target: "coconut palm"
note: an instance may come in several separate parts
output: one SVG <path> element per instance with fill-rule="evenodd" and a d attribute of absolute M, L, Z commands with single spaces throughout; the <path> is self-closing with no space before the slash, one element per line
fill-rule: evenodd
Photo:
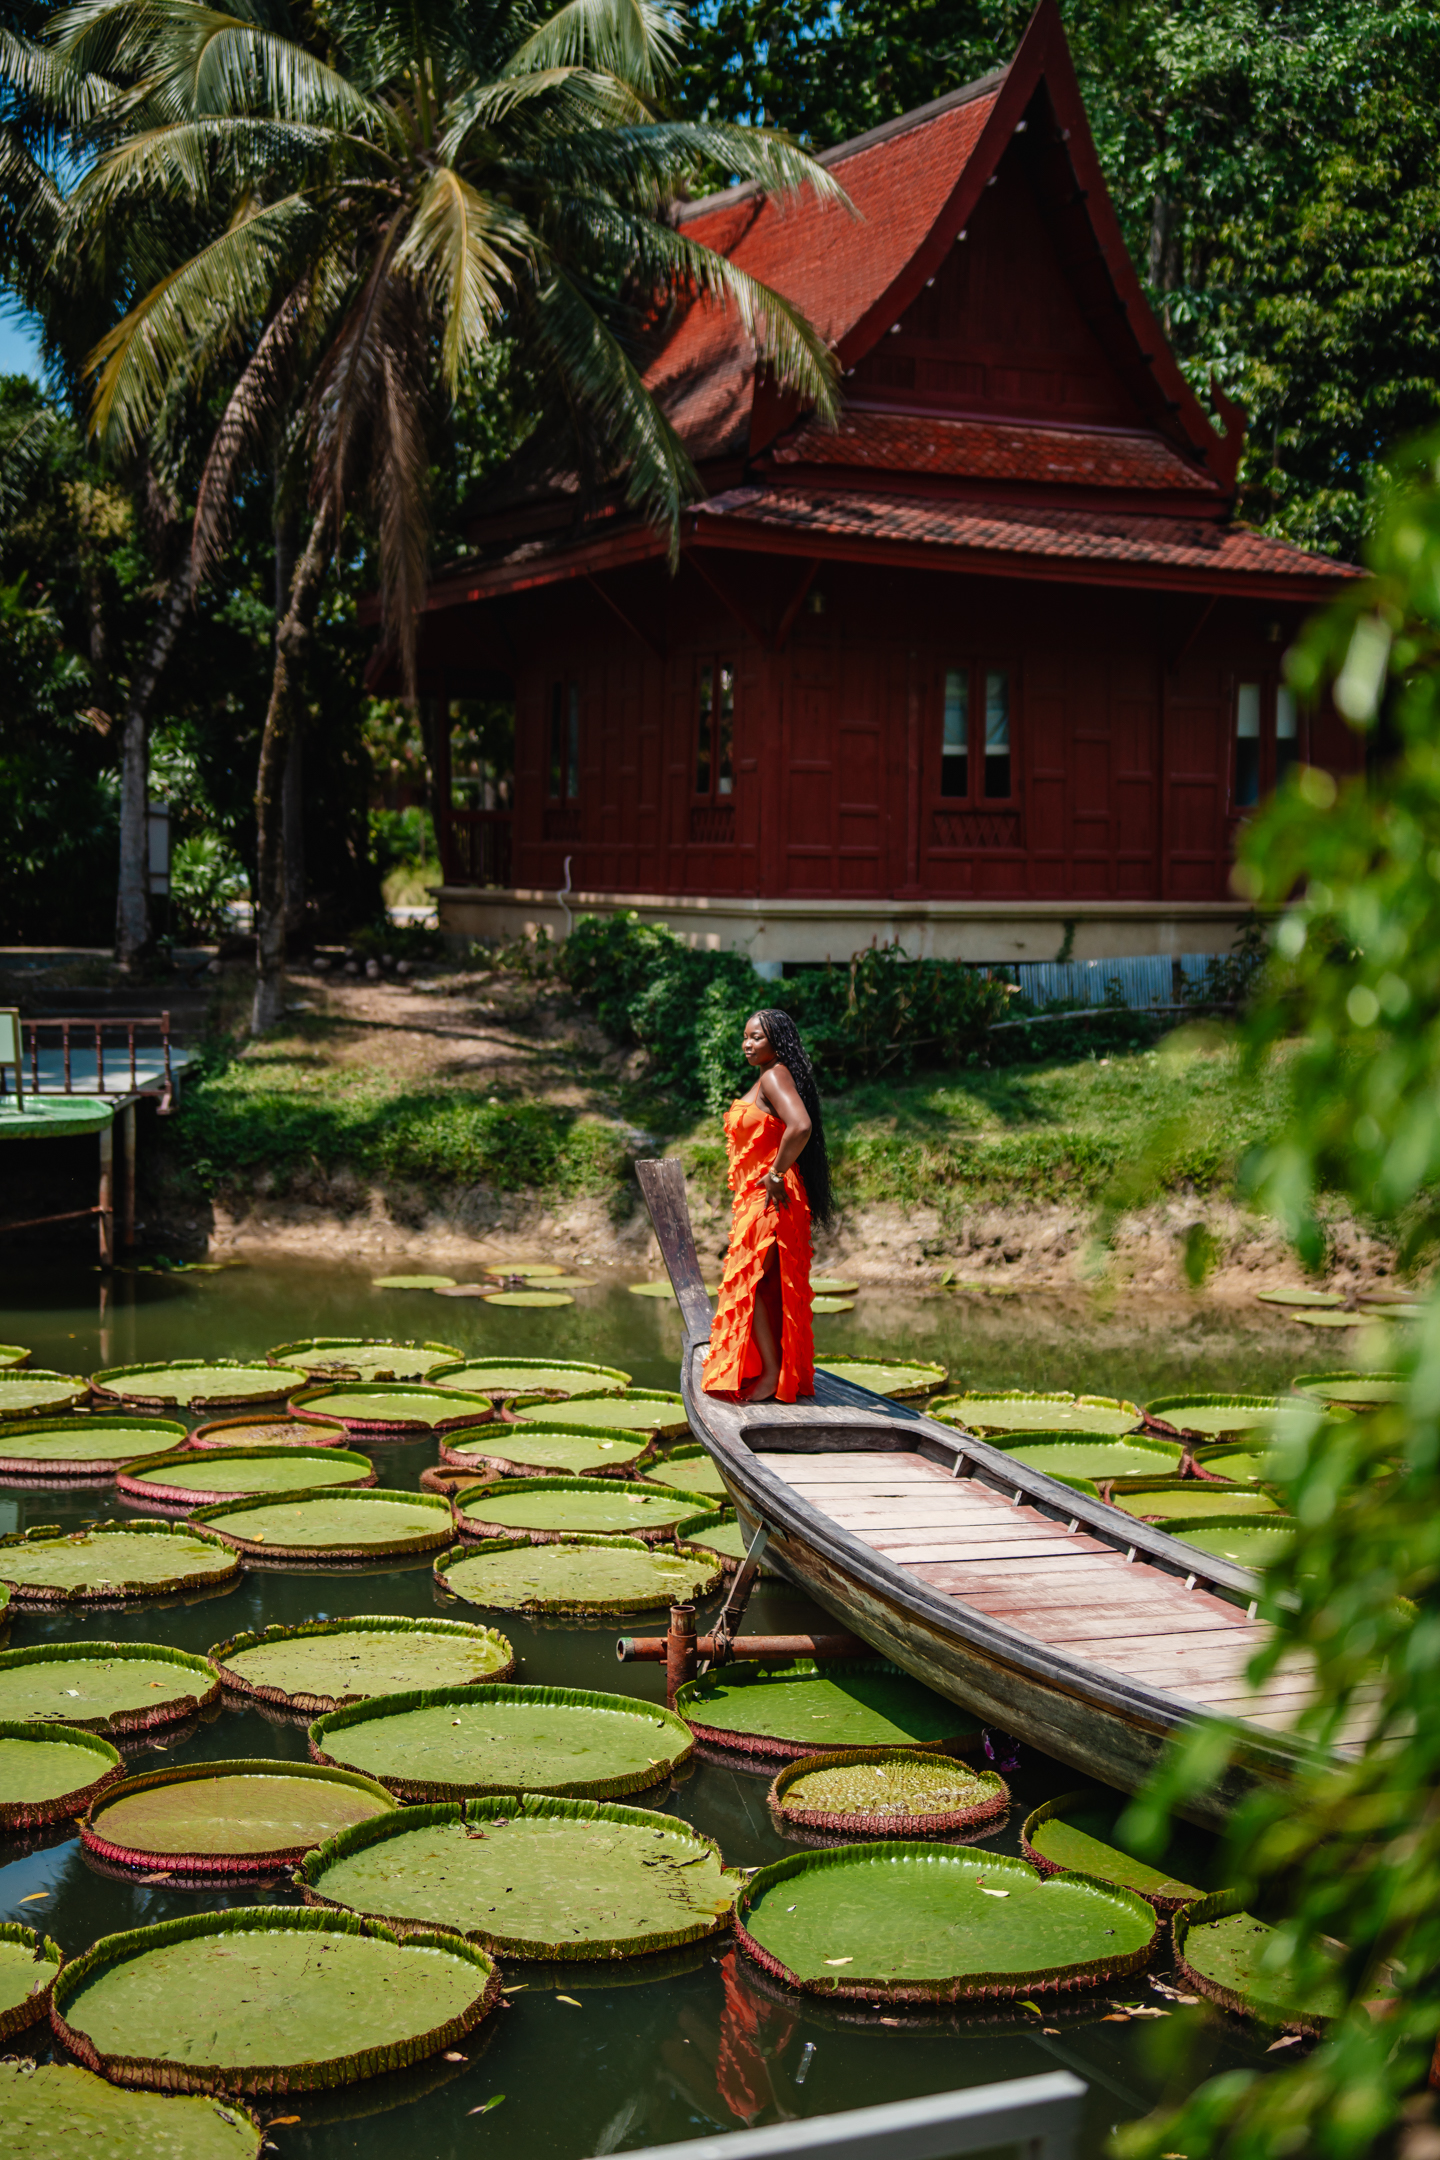
<path fill-rule="evenodd" d="M 282 436 L 302 455 L 313 515 L 281 615 L 257 781 L 259 958 L 253 1028 L 269 1027 L 279 1012 L 285 926 L 280 794 L 299 664 L 324 577 L 349 509 L 365 506 L 378 550 L 381 630 L 413 695 L 415 626 L 427 575 L 426 477 L 434 428 L 445 410 L 494 381 L 496 349 L 533 381 L 556 442 L 587 485 L 612 487 L 674 531 L 695 478 L 682 444 L 642 382 L 644 339 L 667 307 L 688 302 L 734 308 L 772 374 L 827 414 L 834 408 L 833 366 L 821 339 L 788 302 L 674 228 L 668 206 L 708 167 L 790 194 L 805 185 L 836 198 L 831 179 L 788 139 L 732 125 L 665 119 L 658 104 L 683 38 L 680 15 L 655 0 L 571 0 L 544 19 L 524 0 L 337 0 L 314 36 L 259 0 L 222 13 L 191 0 L 81 0 L 57 21 L 68 64 L 130 86 L 123 120 L 71 200 L 68 245 L 82 249 L 142 205 L 181 200 L 211 220 L 203 246 L 163 266 L 94 352 L 93 426 L 113 446 L 139 443 L 183 381 L 229 382 L 229 406 L 199 490 L 194 552 L 202 570 L 223 554 L 228 506 L 258 442 Z"/>

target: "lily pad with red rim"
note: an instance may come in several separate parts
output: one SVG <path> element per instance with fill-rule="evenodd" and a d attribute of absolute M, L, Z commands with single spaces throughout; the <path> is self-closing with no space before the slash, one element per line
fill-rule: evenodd
<path fill-rule="evenodd" d="M 932 1362 L 858 1358 L 841 1359 L 825 1358 L 821 1369 L 839 1378 L 845 1379 L 874 1393 L 901 1400 L 925 1398 L 943 1387 L 948 1376 L 946 1368 Z"/>
<path fill-rule="evenodd" d="M 1299 1396 L 1331 1405 L 1363 1411 L 1402 1400 L 1406 1383 L 1403 1375 L 1393 1371 L 1369 1371 L 1342 1370 L 1315 1374 L 1301 1374 L 1291 1381 L 1292 1392 Z"/>
<path fill-rule="evenodd" d="M 1196 1899 L 1175 1914 L 1173 1933 L 1177 1967 L 1196 1992 L 1236 2014 L 1299 2031 L 1321 2033 L 1344 2009 L 1344 1989 L 1338 1968 L 1334 1980 L 1300 1992 L 1289 1980 L 1285 1969 L 1269 1970 L 1264 1958 L 1275 1933 L 1269 1925 L 1244 1909 L 1244 1895 L 1231 1889 Z M 1320 1956 L 1328 1961 L 1331 1954 L 1321 1945 Z"/>
<path fill-rule="evenodd" d="M 66 1724 L 35 1724 L 6 1720 L 0 1723 L 0 1832 L 11 1836 L 80 1814 L 100 1792 L 123 1777 L 120 1752 L 96 1734 Z M 0 1957 L 0 2035 L 4 2034 L 4 1960 Z"/>
<path fill-rule="evenodd" d="M 189 1437 L 189 1445 L 199 1450 L 257 1448 L 320 1448 L 343 1447 L 350 1435 L 339 1420 L 327 1421 L 311 1416 L 299 1420 L 288 1413 L 271 1413 L 210 1422 L 194 1428 Z"/>
<path fill-rule="evenodd" d="M 414 1342 L 380 1338 L 320 1337 L 280 1345 L 266 1353 L 270 1363 L 302 1371 L 314 1378 L 328 1377 L 402 1381 L 426 1379 L 435 1367 L 455 1363 L 463 1354 L 457 1349 L 434 1341 Z"/>
<path fill-rule="evenodd" d="M 1261 1444 L 1261 1436 L 1256 1435 L 1256 1444 L 1249 1446 L 1228 1444 L 1197 1450 L 1193 1459 L 1195 1476 L 1191 1490 L 1228 1491 L 1228 1497 L 1234 1497 L 1236 1487 L 1254 1486 L 1274 1476 L 1275 1456 Z"/>
<path fill-rule="evenodd" d="M 676 1817 L 616 1803 L 522 1795 L 402 1809 L 389 1819 L 342 1832 L 305 1858 L 296 1879 L 308 1903 L 334 1905 L 402 1925 L 450 1925 L 499 1956 L 553 1960 L 612 1960 L 641 1956 L 704 1939 L 728 1925 L 739 1878 L 726 1875 L 717 1844 Z"/>
<path fill-rule="evenodd" d="M 354 1824 L 394 1812 L 396 1804 L 387 1790 L 369 1778 L 312 1764 L 250 1759 L 209 1761 L 168 1767 L 123 1780 L 92 1801 L 80 1829 L 85 1850 L 109 1864 L 146 1871 L 166 1870 L 186 1880 L 271 1873 Z"/>
<path fill-rule="evenodd" d="M 129 1461 L 184 1445 L 187 1428 L 177 1421 L 101 1412 L 49 1419 L 38 1418 L 0 1427 L 0 1476 L 30 1479 L 108 1479 Z"/>
<path fill-rule="evenodd" d="M 0 1370 L 0 1421 L 45 1417 L 74 1408 L 87 1400 L 91 1391 L 90 1382 L 79 1376 L 62 1374 L 50 1370 L 7 1367 Z"/>
<path fill-rule="evenodd" d="M 543 1424 L 547 1430 L 565 1430 L 573 1424 L 592 1431 L 598 1427 L 669 1438 L 689 1433 L 688 1418 L 681 1395 L 673 1392 L 630 1387 L 618 1394 L 608 1391 L 602 1396 L 577 1395 L 558 1408 L 548 1397 L 516 1397 L 510 1410 L 518 1422 Z"/>
<path fill-rule="evenodd" d="M 524 1537 L 501 1537 L 451 1549 L 434 1563 L 436 1587 L 473 1605 L 501 1611 L 589 1615 L 637 1612 L 695 1600 L 718 1586 L 722 1570 L 717 1557 L 703 1548 L 660 1549 L 633 1538 L 570 1536 L 539 1544 Z"/>
<path fill-rule="evenodd" d="M 661 1781 L 693 1752 L 690 1732 L 673 1712 L 633 1697 L 557 1688 L 506 1685 L 477 1690 L 445 1689 L 393 1695 L 343 1708 L 315 1722 L 309 1733 L 311 1759 L 357 1770 L 378 1780 L 406 1802 L 450 1801 L 516 1791 L 586 1799 L 615 1799 Z"/>
<path fill-rule="evenodd" d="M 939 1397 L 929 1405 L 929 1414 L 983 1436 L 1044 1434 L 1120 1436 L 1138 1431 L 1144 1420 L 1139 1405 L 1120 1399 L 1018 1390 L 1002 1390 Z"/>
<path fill-rule="evenodd" d="M 160 1408 L 175 1406 L 206 1409 L 282 1400 L 306 1383 L 303 1371 L 226 1359 L 203 1362 L 160 1361 L 105 1369 L 91 1376 L 90 1385 L 100 1400 Z"/>
<path fill-rule="evenodd" d="M 452 1531 L 450 1506 L 440 1496 L 375 1487 L 367 1490 L 296 1489 L 275 1498 L 260 1497 L 231 1501 L 197 1511 L 191 1519 L 245 1556 L 248 1565 L 293 1561 L 344 1562 L 428 1552 L 450 1543 Z"/>
<path fill-rule="evenodd" d="M 208 1662 L 227 1690 L 312 1719 L 350 1702 L 428 1687 L 489 1684 L 510 1678 L 514 1667 L 513 1647 L 505 1636 L 483 1624 L 393 1615 L 365 1615 L 267 1628 L 263 1634 L 243 1633 L 212 1647 Z"/>
<path fill-rule="evenodd" d="M 1069 1481 L 1083 1479 L 1095 1484 L 1178 1474 L 1183 1457 L 1181 1444 L 1141 1435 L 1125 1437 L 1074 1437 L 1069 1434 L 1025 1434 L 996 1441 L 1015 1464 Z"/>
<path fill-rule="evenodd" d="M 724 1668 L 688 1682 L 677 1691 L 676 1708 L 698 1739 L 715 1748 L 782 1761 L 846 1747 L 897 1746 L 951 1752 L 976 1740 L 975 1721 L 896 1666 L 884 1660 L 799 1660 L 782 1667 Z"/>
<path fill-rule="evenodd" d="M 63 1963 L 62 1954 L 57 1944 L 28 1927 L 14 1922 L 0 1924 L 0 2039 L 4 2039 L 37 2023 L 49 2013 L 53 1983 Z M 23 2145 L 9 2148 L 17 2154 L 28 2149 Z"/>
<path fill-rule="evenodd" d="M 155 1520 L 103 1522 L 72 1533 L 46 1527 L 0 1538 L 0 1582 L 8 1584 L 15 1601 L 55 1603 L 151 1596 L 213 1586 L 238 1575 L 238 1560 L 219 1538 L 189 1524 L 172 1524 Z"/>
<path fill-rule="evenodd" d="M 1102 1825 L 1102 1805 L 1084 1791 L 1072 1791 L 1045 1802 L 1029 1814 L 1020 1833 L 1023 1857 L 1045 1875 L 1065 1873 L 1085 1876 L 1139 1894 L 1163 1916 L 1174 1912 L 1186 1903 L 1205 1895 L 1200 1888 L 1154 1867 L 1094 1834 Z"/>
<path fill-rule="evenodd" d="M 1144 1406 L 1146 1420 L 1162 1422 L 1184 1436 L 1208 1443 L 1252 1434 L 1271 1434 L 1288 1417 L 1294 1421 L 1297 1406 L 1274 1396 L 1247 1394 L 1192 1394 L 1161 1397 Z"/>
<path fill-rule="evenodd" d="M 972 1767 L 943 1752 L 913 1748 L 871 1747 L 816 1752 L 787 1764 L 776 1776 L 766 1798 L 781 1832 L 799 1830 L 837 1837 L 929 1838 L 971 1832 L 984 1824 L 998 1824 L 1010 1809 L 1010 1790 L 996 1772 Z"/>
<path fill-rule="evenodd" d="M 474 1359 L 436 1370 L 431 1376 L 432 1384 L 502 1399 L 524 1396 L 565 1398 L 574 1395 L 617 1394 L 629 1386 L 631 1375 L 619 1369 L 586 1361 L 513 1358 Z"/>
<path fill-rule="evenodd" d="M 524 1479 L 559 1474 L 575 1477 L 624 1477 L 650 1456 L 652 1443 L 649 1435 L 619 1427 L 576 1425 L 566 1427 L 498 1421 L 470 1429 L 441 1444 L 441 1460 L 448 1468 L 470 1468 L 473 1478 L 497 1476 Z"/>
<path fill-rule="evenodd" d="M 302 1488 L 363 1487 L 375 1484 L 376 1473 L 368 1455 L 337 1449 L 258 1449 L 187 1451 L 144 1458 L 123 1470 L 118 1480 L 118 1491 L 133 1502 L 187 1508 L 222 1502 L 229 1497 L 281 1492 Z"/>
<path fill-rule="evenodd" d="M 33 1644 L 0 1653 L 0 1719 L 15 1722 L 70 1726 L 108 1735 L 142 1732 L 189 1717 L 219 1701 L 220 1687 L 205 1658 L 161 1644 L 84 1640 Z"/>
<path fill-rule="evenodd" d="M 303 1390 L 291 1396 L 289 1407 L 298 1418 L 318 1417 L 330 1423 L 337 1421 L 354 1433 L 374 1433 L 397 1437 L 420 1437 L 493 1420 L 494 1412 L 489 1397 L 425 1383 L 378 1382 L 347 1384 Z"/>
<path fill-rule="evenodd" d="M 545 1477 L 519 1480 L 499 1480 L 457 1494 L 455 1524 L 462 1537 L 489 1538 L 522 1535 L 538 1543 L 569 1535 L 628 1536 L 651 1542 L 673 1539 L 682 1529 L 690 1531 L 716 1511 L 712 1500 L 702 1494 L 633 1481 Z"/>
<path fill-rule="evenodd" d="M 134 2160 L 259 2160 L 264 2134 L 258 2123 L 236 2102 L 124 2090 L 74 2064 L 42 2064 L 25 2058 L 0 2061 L 0 2150 L 37 2155 L 75 2151 Z"/>
<path fill-rule="evenodd" d="M 256 1906 L 198 1914 L 104 1938 L 62 1970 L 51 2004 L 56 2035 L 83 2063 L 115 2082 L 174 2091 L 280 2092 L 327 2089 L 400 2068 L 456 2043 L 477 2024 L 498 1997 L 498 1974 L 487 1954 L 453 1934 L 417 1932 L 402 1944 L 389 1929 L 340 1912 Z"/>

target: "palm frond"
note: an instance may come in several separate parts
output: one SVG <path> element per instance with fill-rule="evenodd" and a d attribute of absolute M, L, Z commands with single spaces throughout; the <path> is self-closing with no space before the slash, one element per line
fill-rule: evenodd
<path fill-rule="evenodd" d="M 531 176 L 552 178 L 567 187 L 578 184 L 604 189 L 621 201 L 659 214 L 701 167 L 718 165 L 784 204 L 810 188 L 821 203 L 857 215 L 842 187 L 809 153 L 782 134 L 705 122 L 661 122 L 643 125 L 575 125 L 575 114 L 565 111 L 554 129 L 536 128 L 516 154 L 525 157 Z"/>
<path fill-rule="evenodd" d="M 289 388 L 293 361 L 304 315 L 304 291 L 286 295 L 270 320 L 233 389 L 209 448 L 198 489 L 192 536 L 193 571 L 196 584 L 204 582 L 216 568 L 228 544 L 235 497 L 235 479 L 242 461 L 257 444 Z"/>
<path fill-rule="evenodd" d="M 78 126 L 94 120 L 107 110 L 116 96 L 116 86 L 105 77 L 68 64 L 51 46 L 43 45 L 0 26 L 0 78 L 44 120 Z"/>
<path fill-rule="evenodd" d="M 225 199 L 261 184 L 283 169 L 294 188 L 308 166 L 317 175 L 333 154 L 333 134 L 323 127 L 245 117 L 202 120 L 154 127 L 125 138 L 86 174 L 69 199 L 68 220 L 81 227 L 130 196 L 178 198 L 203 207 L 209 202 L 217 182 Z"/>
<path fill-rule="evenodd" d="M 675 8 L 648 0 L 568 0 L 518 48 L 505 72 L 514 75 L 566 65 L 585 66 L 611 73 L 645 97 L 653 97 L 673 71 L 679 51 L 685 40 L 683 17 Z"/>
<path fill-rule="evenodd" d="M 520 116 L 542 131 L 567 139 L 579 128 L 640 126 L 649 121 L 649 107 L 615 76 L 579 67 L 556 67 L 476 85 L 452 101 L 439 143 L 440 154 L 448 163 L 459 164 L 477 131 L 492 135 Z M 509 144 L 498 144 L 497 153 L 509 148 Z M 537 119 L 532 108 L 543 108 Z"/>
<path fill-rule="evenodd" d="M 278 118 L 336 124 L 361 132 L 384 126 L 384 117 L 356 85 L 297 42 L 270 29 L 260 17 L 204 7 L 193 0 L 81 0 L 55 17 L 53 32 L 61 59 L 98 68 L 101 73 L 140 79 L 150 100 L 173 117 L 268 112 Z"/>
<path fill-rule="evenodd" d="M 534 239 L 522 217 L 476 189 L 452 169 L 442 165 L 426 181 L 413 220 L 396 257 L 396 269 L 411 274 L 427 289 L 442 325 L 442 361 L 447 386 L 454 397 L 471 367 L 478 362 L 505 304 L 505 289 L 513 284 L 513 262 L 534 254 Z"/>

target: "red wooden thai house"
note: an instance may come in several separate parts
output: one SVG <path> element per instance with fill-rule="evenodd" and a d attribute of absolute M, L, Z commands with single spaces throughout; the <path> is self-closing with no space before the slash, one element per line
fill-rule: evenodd
<path fill-rule="evenodd" d="M 1349 568 L 1255 532 L 1233 517 L 1243 416 L 1218 393 L 1213 425 L 1180 372 L 1121 242 L 1053 0 L 1043 0 L 1010 66 L 824 155 L 854 207 L 766 200 L 746 185 L 682 208 L 682 227 L 784 291 L 825 334 L 843 371 L 844 413 L 834 433 L 774 389 L 734 315 L 697 302 L 677 322 L 648 371 L 707 489 L 684 517 L 678 570 L 662 536 L 613 498 L 579 516 L 574 489 L 501 484 L 472 523 L 473 557 L 435 582 L 422 630 L 423 689 L 462 721 L 466 699 L 509 688 L 515 706 L 514 783 L 441 815 L 443 927 L 483 937 L 561 921 L 558 887 L 573 909 L 630 905 L 701 943 L 738 946 L 769 964 L 845 956 L 874 937 L 901 936 L 908 950 L 988 961 L 1052 958 L 1071 924 L 1076 957 L 1213 951 L 1229 945 L 1240 910 L 1227 881 L 1236 823 L 1294 759 L 1351 767 L 1358 749 L 1334 716 L 1297 711 L 1279 661 L 1304 613 L 1336 594 Z M 442 802 L 452 800 L 443 726 L 433 732 Z"/>

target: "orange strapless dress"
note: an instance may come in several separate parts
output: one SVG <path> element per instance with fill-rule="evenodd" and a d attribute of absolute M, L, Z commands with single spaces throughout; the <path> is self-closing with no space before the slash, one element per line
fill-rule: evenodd
<path fill-rule="evenodd" d="M 755 1297 L 763 1296 L 782 1353 L 776 1400 L 789 1402 L 814 1393 L 814 1357 L 810 1283 L 811 1217 L 803 1180 L 793 1165 L 784 1175 L 789 1207 L 768 1207 L 760 1177 L 770 1169 L 785 1128 L 782 1120 L 748 1102 L 736 1101 L 724 1117 L 729 1187 L 734 1195 L 731 1234 L 704 1371 L 703 1389 L 713 1393 L 735 1393 L 762 1369 L 752 1332 Z M 771 1245 L 778 1247 L 776 1267 L 765 1274 L 766 1257 Z"/>

